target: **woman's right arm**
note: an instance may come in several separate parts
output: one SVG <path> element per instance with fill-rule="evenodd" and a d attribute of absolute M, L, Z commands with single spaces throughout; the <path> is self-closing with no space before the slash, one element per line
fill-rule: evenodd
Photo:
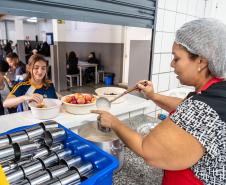
<path fill-rule="evenodd" d="M 182 103 L 183 99 L 175 97 L 167 96 L 156 93 L 154 91 L 153 85 L 151 81 L 147 81 L 147 85 L 145 86 L 140 83 L 145 82 L 143 81 L 139 81 L 137 85 L 139 89 L 143 91 L 143 92 L 149 99 L 153 101 L 160 107 L 168 112 L 170 112 L 176 109 L 177 106 Z"/>
<path fill-rule="evenodd" d="M 27 100 L 27 96 L 25 95 L 17 97 L 13 95 L 9 96 L 8 96 L 3 103 L 3 106 L 6 108 L 10 108 L 14 107 Z"/>
<path fill-rule="evenodd" d="M 11 108 L 16 106 L 25 101 L 34 101 L 38 104 L 41 104 L 43 100 L 43 96 L 39 94 L 34 94 L 30 95 L 25 95 L 17 97 L 13 95 L 8 96 L 4 102 L 3 101 L 3 106 L 6 108 Z"/>

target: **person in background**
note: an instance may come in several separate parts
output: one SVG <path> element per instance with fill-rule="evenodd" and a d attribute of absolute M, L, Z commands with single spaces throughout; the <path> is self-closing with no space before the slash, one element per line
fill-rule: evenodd
<path fill-rule="evenodd" d="M 32 54 L 32 49 L 31 45 L 29 41 L 26 41 L 24 42 L 25 46 L 25 54 L 26 64 L 27 64 L 29 59 Z"/>
<path fill-rule="evenodd" d="M 13 40 L 12 42 L 11 40 L 7 42 L 4 48 L 5 53 L 6 57 L 8 54 L 13 52 L 12 46 Z"/>
<path fill-rule="evenodd" d="M 87 80 L 86 80 L 88 83 L 92 81 L 95 81 L 95 70 L 92 66 L 92 68 L 87 68 L 85 74 Z M 97 60 L 95 52 L 90 52 L 88 58 L 88 63 L 94 64 L 98 64 L 98 68 L 99 67 L 99 63 L 100 65 L 98 58 Z"/>
<path fill-rule="evenodd" d="M 226 25 L 215 19 L 208 19 L 204 18 L 185 23 L 176 33 L 176 37 L 172 49 L 173 58 L 171 65 L 181 84 L 195 87 L 195 92 L 190 93 L 185 99 L 181 99 L 162 95 L 154 92 L 153 85 L 150 80 L 145 87 L 140 81 L 137 86 L 149 99 L 153 101 L 160 107 L 169 112 L 169 116 L 155 127 L 147 136 L 143 137 L 125 125 L 117 118 L 108 112 L 97 110 L 91 112 L 99 114 L 98 118 L 103 127 L 111 128 L 126 145 L 137 154 L 142 157 L 148 164 L 158 168 L 164 169 L 162 185 L 226 185 L 226 84 Z"/>
<path fill-rule="evenodd" d="M 33 56 L 34 55 L 38 54 L 38 50 L 37 49 L 33 49 L 32 52 Z"/>
<path fill-rule="evenodd" d="M 78 58 L 75 52 L 73 51 L 72 50 L 69 54 L 67 62 L 67 74 L 77 74 L 79 73 L 78 66 Z"/>
<path fill-rule="evenodd" d="M 4 60 L 4 51 L 2 46 L 0 42 L 0 62 Z"/>
<path fill-rule="evenodd" d="M 50 57 L 50 48 L 49 44 L 45 41 L 42 46 L 39 52 L 41 54 L 46 57 Z"/>
<path fill-rule="evenodd" d="M 43 56 L 36 54 L 38 55 L 32 55 L 29 60 L 27 71 L 27 75 L 26 79 L 22 82 L 21 82 L 14 86 L 14 87 L 6 99 L 3 103 L 3 107 L 9 108 L 17 106 L 23 103 L 23 104 L 22 108 L 21 106 L 18 107 L 18 111 L 27 110 L 28 108 L 25 102 L 34 101 L 38 104 L 42 104 L 43 98 L 57 98 L 56 92 L 53 83 L 49 80 L 47 78 L 48 63 L 43 57 Z"/>
<path fill-rule="evenodd" d="M 11 87 L 12 87 L 17 83 L 21 81 L 25 78 L 26 74 L 26 65 L 18 59 L 20 58 L 18 56 L 16 53 L 10 53 L 6 56 L 6 60 L 10 67 L 8 72 L 6 76 L 8 78 L 8 82 L 10 86 Z"/>
<path fill-rule="evenodd" d="M 0 64 L 0 115 L 4 115 L 5 113 L 2 101 L 3 101 L 2 92 L 5 88 L 4 77 L 5 73 L 8 71 L 9 67 L 8 63 L 4 61 L 1 61 Z"/>

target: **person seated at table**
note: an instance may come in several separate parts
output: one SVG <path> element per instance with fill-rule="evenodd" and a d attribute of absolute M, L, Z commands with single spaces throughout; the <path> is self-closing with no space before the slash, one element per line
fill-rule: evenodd
<path fill-rule="evenodd" d="M 6 77 L 8 80 L 8 84 L 12 87 L 16 84 L 24 79 L 26 75 L 26 65 L 22 62 L 19 59 L 18 55 L 15 53 L 10 53 L 6 56 L 6 60 L 9 65 L 9 69 L 7 73 Z"/>
<path fill-rule="evenodd" d="M 5 113 L 2 101 L 3 99 L 2 95 L 2 91 L 5 89 L 4 76 L 7 71 L 8 71 L 9 67 L 8 63 L 4 61 L 1 61 L 0 64 L 0 115 L 4 115 Z"/>
<path fill-rule="evenodd" d="M 22 82 L 18 83 L 12 90 L 6 99 L 3 103 L 3 106 L 9 108 L 13 107 L 18 106 L 18 111 L 28 110 L 28 108 L 26 102 L 35 101 L 38 105 L 42 104 L 43 100 L 43 98 L 57 98 L 56 92 L 53 83 L 49 80 L 47 78 L 48 63 L 44 58 L 43 56 L 36 54 L 37 55 L 33 55 L 29 58 L 27 70 L 27 75 L 26 79 Z M 23 106 L 20 106 L 22 102 Z"/>
<path fill-rule="evenodd" d="M 78 64 L 78 58 L 75 52 L 73 51 L 72 50 L 69 54 L 67 62 L 67 74 L 77 74 L 79 73 Z"/>
<path fill-rule="evenodd" d="M 95 68 L 87 68 L 85 74 L 86 72 L 85 77 L 86 75 L 86 81 L 87 83 L 93 81 L 95 81 Z M 90 52 L 88 58 L 88 63 L 95 64 L 97 64 L 99 68 L 99 64 L 100 64 L 98 58 L 97 60 L 95 52 Z"/>

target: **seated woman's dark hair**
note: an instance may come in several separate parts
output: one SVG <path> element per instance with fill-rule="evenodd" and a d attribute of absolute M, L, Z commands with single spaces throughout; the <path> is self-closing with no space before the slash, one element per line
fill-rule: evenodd
<path fill-rule="evenodd" d="M 75 52 L 73 51 L 72 51 L 69 53 L 68 60 L 72 59 L 77 58 L 77 56 Z"/>

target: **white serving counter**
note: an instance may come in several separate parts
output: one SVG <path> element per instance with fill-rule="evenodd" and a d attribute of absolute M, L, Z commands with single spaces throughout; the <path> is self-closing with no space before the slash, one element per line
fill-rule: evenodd
<path fill-rule="evenodd" d="M 110 112 L 115 115 L 120 119 L 126 119 L 136 115 L 144 113 L 145 108 L 148 106 L 149 102 L 148 100 L 132 95 L 129 94 L 125 96 L 125 101 L 119 104 L 112 104 L 112 106 Z M 0 133 L 1 133 L 13 128 L 32 124 L 38 123 L 42 121 L 34 118 L 31 113 L 31 111 L 26 111 L 24 112 L 23 112 L 11 114 L 0 116 Z M 54 120 L 68 128 L 76 127 L 91 121 L 95 121 L 97 117 L 97 115 L 96 114 L 76 115 L 68 113 L 63 110 L 62 110 L 60 114 L 55 118 L 52 120 Z"/>

